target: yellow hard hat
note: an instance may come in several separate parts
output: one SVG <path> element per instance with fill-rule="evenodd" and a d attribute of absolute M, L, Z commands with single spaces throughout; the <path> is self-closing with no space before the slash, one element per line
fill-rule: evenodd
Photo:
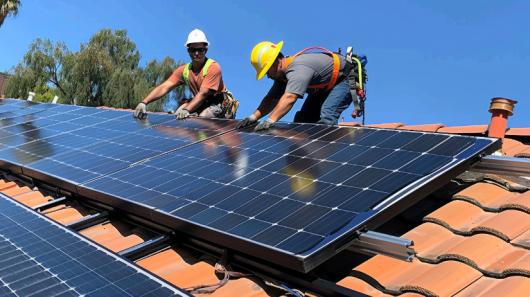
<path fill-rule="evenodd" d="M 277 57 L 281 50 L 283 45 L 283 41 L 278 42 L 277 44 L 268 41 L 264 41 L 257 44 L 253 49 L 251 53 L 250 59 L 252 64 L 256 71 L 256 79 L 259 80 L 265 75 L 272 65 Z"/>

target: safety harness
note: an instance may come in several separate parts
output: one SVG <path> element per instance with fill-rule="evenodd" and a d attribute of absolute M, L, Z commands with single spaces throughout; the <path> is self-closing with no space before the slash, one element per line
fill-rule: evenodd
<path fill-rule="evenodd" d="M 346 61 L 352 65 L 352 70 L 358 72 L 353 75 L 343 74 L 347 76 L 347 77 L 350 88 L 350 92 L 352 96 L 355 111 L 357 111 L 357 116 L 363 116 L 363 126 L 364 124 L 365 105 L 366 93 L 364 87 L 364 83 L 366 80 L 366 75 L 364 69 L 365 61 L 361 61 L 353 52 L 351 47 L 349 47 L 346 56 Z M 311 91 L 320 90 L 324 89 L 329 92 L 335 85 L 339 76 L 340 68 L 340 62 L 338 54 L 324 48 L 316 46 L 312 46 L 304 49 L 292 56 L 286 58 L 285 67 L 288 67 L 295 58 L 311 50 L 320 50 L 320 52 L 330 55 L 333 60 L 333 71 L 330 80 L 326 83 L 310 85 L 307 87 Z"/>
<path fill-rule="evenodd" d="M 297 57 L 308 51 L 313 50 L 319 50 L 323 53 L 331 55 L 333 62 L 333 71 L 330 78 L 329 82 L 325 83 L 310 85 L 309 84 L 308 89 L 317 90 L 321 89 L 325 89 L 329 91 L 334 87 L 337 81 L 339 75 L 340 65 L 340 61 L 337 54 L 327 49 L 320 47 L 316 46 L 312 46 L 304 49 L 293 56 L 286 58 L 286 67 L 290 65 L 293 60 Z"/>

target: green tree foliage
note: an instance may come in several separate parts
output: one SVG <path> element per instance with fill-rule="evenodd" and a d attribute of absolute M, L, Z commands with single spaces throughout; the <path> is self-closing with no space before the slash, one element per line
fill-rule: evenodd
<path fill-rule="evenodd" d="M 37 39 L 30 46 L 23 60 L 11 71 L 12 77 L 8 83 L 6 93 L 7 97 L 23 98 L 27 96 L 28 91 L 37 91 L 36 98 L 48 101 L 50 96 L 58 95 L 63 103 L 67 103 L 91 106 L 108 106 L 122 108 L 134 108 L 149 92 L 153 88 L 164 81 L 177 66 L 176 62 L 168 56 L 160 62 L 155 60 L 151 61 L 143 68 L 139 66 L 140 54 L 134 42 L 129 39 L 125 30 L 115 30 L 103 29 L 90 38 L 89 43 L 81 44 L 79 52 L 70 52 L 64 44 L 59 42 L 54 44 L 48 40 Z M 183 92 L 183 88 L 178 88 L 151 106 L 150 109 L 159 111 L 167 109 L 167 103 L 180 97 Z"/>
<path fill-rule="evenodd" d="M 20 0 L 0 0 L 0 27 L 1 27 L 7 17 L 10 15 L 16 16 L 18 12 L 18 9 L 20 5 Z"/>

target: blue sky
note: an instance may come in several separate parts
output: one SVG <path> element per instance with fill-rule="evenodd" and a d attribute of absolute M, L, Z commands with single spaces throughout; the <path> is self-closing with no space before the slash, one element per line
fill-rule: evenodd
<path fill-rule="evenodd" d="M 141 63 L 170 56 L 175 59 L 187 62 L 189 58 L 183 44 L 190 30 L 199 28 L 205 31 L 211 43 L 208 55 L 221 64 L 226 85 L 242 103 L 237 117 L 247 116 L 255 109 L 272 83 L 267 78 L 256 82 L 254 71 L 249 61 L 250 51 L 255 44 L 264 40 L 276 41 L 285 40 L 283 53 L 292 54 L 307 46 L 318 45 L 334 50 L 352 45 L 358 52 L 368 55 L 367 123 L 401 122 L 409 124 L 438 123 L 454 125 L 488 124 L 490 115 L 487 111 L 491 97 L 501 96 L 518 100 L 514 115 L 509 121 L 510 127 L 530 127 L 530 30 L 530 1 L 329 1 L 181 1 L 161 0 L 139 1 L 111 0 L 75 1 L 61 0 L 23 0 L 18 17 L 9 17 L 0 29 L 0 71 L 6 71 L 19 62 L 33 40 L 39 37 L 65 42 L 71 50 L 78 50 L 80 45 L 102 28 L 126 29 L 142 55 Z M 351 107 L 342 115 L 349 122 Z M 294 112 L 290 112 L 283 120 L 292 120 Z M 300 99 L 293 111 L 302 104 Z"/>

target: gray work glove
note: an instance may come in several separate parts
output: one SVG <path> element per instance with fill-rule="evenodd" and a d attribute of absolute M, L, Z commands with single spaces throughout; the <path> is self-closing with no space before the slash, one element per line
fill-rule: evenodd
<path fill-rule="evenodd" d="M 275 122 L 269 119 L 266 120 L 261 122 L 254 128 L 254 130 L 255 132 L 263 130 L 267 130 L 274 126 Z"/>
<path fill-rule="evenodd" d="M 252 115 L 249 116 L 240 121 L 236 126 L 236 130 L 237 129 L 243 128 L 254 124 L 258 121 L 257 120 L 253 113 Z"/>
<path fill-rule="evenodd" d="M 143 119 L 144 119 L 147 117 L 146 104 L 142 102 L 140 103 L 139 103 L 135 109 L 134 114 L 133 113 L 134 118 Z"/>
<path fill-rule="evenodd" d="M 183 108 L 178 110 L 177 110 L 175 114 L 177 119 L 180 120 L 182 120 L 190 116 L 190 112 L 187 109 Z"/>

